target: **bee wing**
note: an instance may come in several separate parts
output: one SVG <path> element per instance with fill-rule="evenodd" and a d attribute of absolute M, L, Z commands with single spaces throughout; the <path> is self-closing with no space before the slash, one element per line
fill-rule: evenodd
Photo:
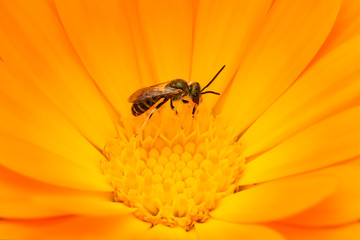
<path fill-rule="evenodd" d="M 165 88 L 168 82 L 164 82 L 166 83 L 162 83 L 148 87 L 140 89 L 135 92 L 129 97 L 128 101 L 131 103 L 135 103 L 142 102 L 148 99 L 150 99 L 156 97 L 166 96 L 178 94 L 182 90 L 180 89 L 179 89 L 168 87 Z"/>

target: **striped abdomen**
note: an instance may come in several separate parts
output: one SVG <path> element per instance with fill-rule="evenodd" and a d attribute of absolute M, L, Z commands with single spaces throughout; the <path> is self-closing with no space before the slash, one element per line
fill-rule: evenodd
<path fill-rule="evenodd" d="M 138 116 L 142 114 L 152 107 L 160 98 L 161 97 L 152 97 L 154 98 L 150 98 L 142 102 L 135 103 L 133 104 L 131 109 L 134 116 Z"/>

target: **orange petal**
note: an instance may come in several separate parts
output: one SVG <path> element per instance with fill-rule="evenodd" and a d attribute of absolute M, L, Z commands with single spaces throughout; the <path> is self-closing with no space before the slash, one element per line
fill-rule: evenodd
<path fill-rule="evenodd" d="M 107 183 L 104 177 L 97 166 L 90 164 L 86 166 L 67 159 L 31 143 L 11 137 L 5 137 L 0 135 L 0 151 L 2 155 L 0 159 L 0 164 L 16 172 L 37 180 L 57 185 L 78 189 L 95 190 L 108 191 L 112 189 Z M 101 158 L 99 153 L 99 162 Z"/>
<path fill-rule="evenodd" d="M 240 181 L 240 185 L 245 185 L 283 177 L 328 166 L 360 155 L 360 149 L 358 144 L 360 141 L 360 107 L 356 107 L 349 110 L 344 111 L 330 118 L 310 127 L 265 153 L 256 158 L 247 164 L 243 175 Z"/>
<path fill-rule="evenodd" d="M 345 109 L 359 101 L 360 83 L 359 78 L 360 70 L 358 62 L 360 55 L 360 36 L 348 42 L 347 42 L 320 60 L 309 68 L 280 99 L 275 102 L 245 133 L 242 137 L 246 156 L 250 156 L 268 149 L 283 141 L 298 132 L 336 113 Z"/>
<path fill-rule="evenodd" d="M 56 186 L 46 183 L 40 182 L 35 180 L 13 172 L 1 166 L 0 167 L 0 217 L 7 218 L 37 218 L 59 216 L 64 215 L 81 214 L 101 216 L 118 215 L 134 212 L 133 210 L 120 203 L 112 202 L 114 193 L 106 192 L 86 191 Z"/>
<path fill-rule="evenodd" d="M 82 193 L 81 192 L 77 193 L 66 194 L 52 195 L 54 196 L 46 195 L 32 197 L 35 204 L 37 203 L 43 207 L 62 214 L 63 215 L 67 215 L 80 214 L 90 216 L 114 216 L 119 215 L 128 214 L 135 211 L 135 209 L 130 208 L 121 203 L 117 202 L 112 202 L 112 198 L 113 194 L 95 193 Z"/>
<path fill-rule="evenodd" d="M 15 199 L 0 199 L 0 205 L 1 203 L 0 211 L 0 215 L 2 218 L 27 219 L 40 218 L 53 217 L 69 215 L 69 213 L 64 212 L 57 209 L 50 208 L 41 204 L 32 202 L 27 199 L 21 199 L 23 200 Z"/>
<path fill-rule="evenodd" d="M 335 23 L 329 35 L 321 48 L 317 54 L 313 61 L 317 60 L 334 49 L 338 46 L 352 38 L 360 34 L 360 2 L 356 0 L 342 0 L 341 7 Z"/>
<path fill-rule="evenodd" d="M 358 158 L 354 158 L 351 162 L 350 160 L 347 164 L 351 165 L 360 166 L 360 157 L 356 157 Z"/>
<path fill-rule="evenodd" d="M 87 70 L 106 97 L 121 115 L 130 113 L 129 103 L 126 101 L 132 92 L 140 88 L 141 84 L 149 73 L 142 76 L 139 75 L 138 63 L 136 57 L 136 51 L 129 25 L 127 14 L 121 1 L 110 0 L 105 2 L 97 1 L 79 1 L 61 0 L 56 2 L 56 8 L 59 14 L 59 17 L 64 26 L 64 28 Z"/>
<path fill-rule="evenodd" d="M 27 219 L 42 218 L 64 216 L 78 214 L 83 214 L 89 216 L 111 216 L 127 214 L 133 212 L 134 210 L 120 203 L 111 202 L 110 194 L 106 195 L 103 193 L 86 193 L 82 192 L 74 193 L 70 191 L 64 191 L 50 195 L 54 190 L 52 192 L 40 193 L 37 195 L 30 195 L 26 196 L 23 194 L 20 199 L 10 198 L 7 195 L 6 199 L 0 199 L 1 208 L 0 209 L 0 215 L 2 218 L 23 219 Z M 12 189 L 10 194 L 12 197 L 13 191 Z M 23 189 L 17 189 L 18 191 Z"/>
<path fill-rule="evenodd" d="M 241 191 L 223 199 L 220 204 L 211 214 L 214 217 L 222 220 L 239 223 L 248 223 L 265 222 L 277 220 L 296 214 L 318 203 L 332 193 L 336 186 L 336 182 L 333 178 L 325 177 L 306 177 L 298 176 L 274 181 L 262 184 L 246 190 Z"/>
<path fill-rule="evenodd" d="M 260 240 L 258 239 L 277 240 L 283 240 L 284 238 L 277 232 L 265 226 L 259 225 L 251 225 L 237 224 L 225 222 L 214 219 L 211 219 L 203 224 L 196 224 L 195 229 L 199 240 L 208 240 L 227 239 L 231 240 L 233 239 Z"/>
<path fill-rule="evenodd" d="M 119 239 L 126 240 L 133 239 L 132 237 L 137 233 L 144 231 L 149 228 L 149 225 L 135 218 L 131 215 L 124 215 L 126 216 L 110 217 L 89 217 L 79 216 L 37 220 L 19 221 L 0 221 L 0 227 L 1 237 L 8 239 L 50 239 L 54 240 L 67 239 L 84 239 L 88 240 L 105 239 Z"/>
<path fill-rule="evenodd" d="M 253 42 L 258 30 L 262 25 L 271 3 L 271 0 L 257 0 L 253 1 L 240 0 L 236 1 L 200 1 L 195 16 L 194 37 L 191 72 L 190 80 L 199 82 L 203 87 L 210 81 L 218 70 L 225 64 L 226 67 L 209 89 L 222 93 L 229 84 L 237 70 L 241 64 L 249 44 Z M 212 107 L 219 97 L 207 95 L 202 103 Z"/>
<path fill-rule="evenodd" d="M 175 0 L 171 1 L 161 0 L 155 0 L 151 1 L 143 0 L 138 0 L 138 12 L 140 19 L 140 23 L 142 27 L 144 41 L 146 46 L 152 68 L 154 72 L 155 82 L 166 82 L 177 78 L 188 79 L 189 75 L 192 46 L 192 6 L 190 0 Z"/>
<path fill-rule="evenodd" d="M 10 85 L 15 89 L 18 95 L 14 96 L 10 94 L 6 91 L 0 90 L 0 134 L 25 141 L 53 153 L 57 154 L 73 163 L 86 167 L 91 166 L 97 166 L 99 162 L 103 157 L 95 147 L 82 135 L 74 127 L 41 93 L 28 84 L 21 84 L 12 78 L 7 78 L 2 74 L 3 79 L 9 80 Z M 21 94 L 26 100 L 17 97 Z M 18 164 L 22 163 L 22 159 L 18 159 Z M 24 164 L 29 164 L 26 158 Z M 6 85 L 5 82 L 2 86 Z"/>
<path fill-rule="evenodd" d="M 43 193 L 44 194 L 54 194 L 58 190 L 62 190 L 63 194 L 65 188 L 62 188 L 48 184 L 40 182 L 13 172 L 7 169 L 0 165 L 0 217 L 5 218 L 27 218 L 55 216 L 62 215 L 57 209 L 52 209 L 42 205 L 34 202 L 32 198 L 35 194 Z"/>
<path fill-rule="evenodd" d="M 195 234 L 194 231 L 188 231 L 190 232 L 185 231 L 185 229 L 177 227 L 175 228 L 170 228 L 165 226 L 161 224 L 159 224 L 146 231 L 140 233 L 135 236 L 134 235 L 134 240 L 186 240 L 195 240 L 197 239 Z"/>
<path fill-rule="evenodd" d="M 360 192 L 357 190 L 360 189 L 360 180 L 358 176 L 360 172 L 360 166 L 351 166 L 347 164 L 337 166 L 318 171 L 309 175 L 319 175 L 334 176 L 339 181 L 339 185 L 332 195 L 317 205 L 297 215 L 283 221 L 294 225 L 309 226 L 313 227 L 318 226 L 343 225 L 349 223 L 358 221 L 360 214 Z"/>
<path fill-rule="evenodd" d="M 43 1 L 20 2 L 12 1 L 2 1 L 0 5 L 0 14 L 3 19 L 0 24 L 2 30 L 0 34 L 0 50 L 3 61 L 2 65 L 11 73 L 17 83 L 25 85 L 29 83 L 35 87 L 44 95 L 46 100 L 51 102 L 79 131 L 95 145 L 102 149 L 106 140 L 116 135 L 108 105 L 89 76 L 72 47 L 62 27 L 52 9 Z M 22 101 L 29 101 L 26 97 L 21 95 L 11 84 L 4 84 L 4 91 Z"/>
<path fill-rule="evenodd" d="M 355 240 L 359 239 L 360 233 L 360 225 L 358 222 L 357 224 L 349 225 L 341 227 L 327 228 L 311 228 L 295 227 L 278 224 L 270 225 L 275 229 L 285 236 L 289 240 L 335 240 Z"/>
<path fill-rule="evenodd" d="M 316 5 L 313 0 L 299 0 L 293 1 L 281 0 L 275 2 L 269 12 L 263 28 L 259 30 L 259 35 L 247 52 L 246 57 L 243 61 L 233 82 L 226 93 L 221 96 L 215 110 L 229 117 L 229 121 L 241 132 L 246 128 L 276 100 L 290 85 L 304 69 L 311 60 L 318 50 L 328 34 L 334 22 L 340 6 L 339 0 L 326 0 L 316 1 Z"/>

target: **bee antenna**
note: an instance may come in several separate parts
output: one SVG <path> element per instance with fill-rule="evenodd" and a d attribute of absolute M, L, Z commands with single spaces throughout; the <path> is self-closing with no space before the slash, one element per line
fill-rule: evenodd
<path fill-rule="evenodd" d="M 201 92 L 203 92 L 203 90 L 204 90 L 213 82 L 223 69 L 224 69 L 225 65 L 217 72 L 217 73 L 213 78 L 205 87 L 201 89 Z"/>
<path fill-rule="evenodd" d="M 205 91 L 207 92 L 202 92 L 202 94 L 206 94 L 211 93 L 211 94 L 220 95 L 220 93 L 212 91 Z"/>

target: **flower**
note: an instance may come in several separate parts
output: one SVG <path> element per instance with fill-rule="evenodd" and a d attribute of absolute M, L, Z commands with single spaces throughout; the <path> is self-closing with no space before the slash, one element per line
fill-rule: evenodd
<path fill-rule="evenodd" d="M 359 19 L 360 6 L 357 1 L 339 0 L 215 1 L 58 1 L 1 1 L 0 61 L 1 85 L 0 91 L 1 133 L 0 183 L 1 187 L 0 238 L 13 239 L 256 239 L 356 239 L 359 234 L 359 161 L 360 121 L 359 96 L 360 88 L 358 60 L 360 56 Z M 133 117 L 127 99 L 137 89 L 178 78 L 195 81 L 204 86 L 225 63 L 225 68 L 210 87 L 222 95 L 204 95 L 195 117 L 191 117 L 192 105 L 176 104 L 177 116 L 167 104 L 157 110 L 141 132 L 138 131 L 147 116 Z"/>

